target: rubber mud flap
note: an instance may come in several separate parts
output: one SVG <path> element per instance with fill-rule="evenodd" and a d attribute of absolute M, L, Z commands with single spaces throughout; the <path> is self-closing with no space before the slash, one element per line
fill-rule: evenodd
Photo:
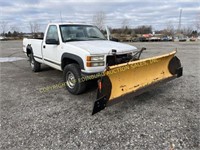
<path fill-rule="evenodd" d="M 97 99 L 94 104 L 93 109 L 92 115 L 93 115 L 98 112 L 104 109 L 105 109 L 105 108 L 110 97 L 112 86 L 112 85 L 109 78 L 107 77 L 109 76 L 102 76 L 102 77 L 100 80 L 99 78 L 98 85 L 101 81 L 101 87 L 102 85 L 101 89 L 99 88 L 98 87 L 97 95 Z"/>

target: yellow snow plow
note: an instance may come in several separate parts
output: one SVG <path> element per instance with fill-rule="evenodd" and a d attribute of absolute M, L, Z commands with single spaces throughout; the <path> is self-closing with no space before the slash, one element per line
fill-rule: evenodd
<path fill-rule="evenodd" d="M 103 76 L 99 79 L 98 83 L 97 100 L 95 101 L 92 114 L 94 114 L 104 109 L 105 107 L 122 100 L 122 97 L 128 94 L 131 96 L 136 96 L 154 87 L 158 84 L 169 81 L 175 78 L 182 76 L 183 69 L 181 66 L 180 60 L 175 56 L 176 50 L 172 52 L 167 54 L 154 57 L 150 58 L 132 61 L 125 63 L 120 64 L 107 67 L 107 69 L 103 72 Z M 142 53 L 140 52 L 139 56 Z"/>

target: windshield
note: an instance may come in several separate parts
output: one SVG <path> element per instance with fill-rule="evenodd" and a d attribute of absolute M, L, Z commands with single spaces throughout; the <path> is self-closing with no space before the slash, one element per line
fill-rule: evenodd
<path fill-rule="evenodd" d="M 63 42 L 76 41 L 80 41 L 97 40 L 106 40 L 106 38 L 104 36 L 97 27 L 93 26 L 85 25 L 60 25 L 60 29 Z"/>

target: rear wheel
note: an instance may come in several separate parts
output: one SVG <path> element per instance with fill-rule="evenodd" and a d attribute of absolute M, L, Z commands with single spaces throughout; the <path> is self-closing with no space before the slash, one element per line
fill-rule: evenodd
<path fill-rule="evenodd" d="M 66 85 L 67 90 L 71 93 L 76 95 L 80 94 L 85 91 L 86 87 L 86 82 L 80 82 L 81 77 L 81 73 L 80 69 L 81 70 L 78 64 L 70 64 L 66 66 L 65 65 L 63 76 L 64 74 L 64 81 Z"/>
<path fill-rule="evenodd" d="M 33 72 L 37 72 L 40 71 L 40 63 L 36 61 L 35 60 L 33 56 L 33 54 L 30 54 L 29 58 L 31 59 L 29 59 L 31 68 Z"/>

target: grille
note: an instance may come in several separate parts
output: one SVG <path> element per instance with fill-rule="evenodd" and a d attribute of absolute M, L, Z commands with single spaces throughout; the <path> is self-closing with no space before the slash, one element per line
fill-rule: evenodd
<path fill-rule="evenodd" d="M 120 55 L 116 55 L 116 59 L 115 61 L 115 56 L 114 55 L 108 56 L 107 55 L 106 62 L 109 67 L 110 66 L 122 63 L 127 62 L 132 58 L 130 54 L 122 54 Z"/>

